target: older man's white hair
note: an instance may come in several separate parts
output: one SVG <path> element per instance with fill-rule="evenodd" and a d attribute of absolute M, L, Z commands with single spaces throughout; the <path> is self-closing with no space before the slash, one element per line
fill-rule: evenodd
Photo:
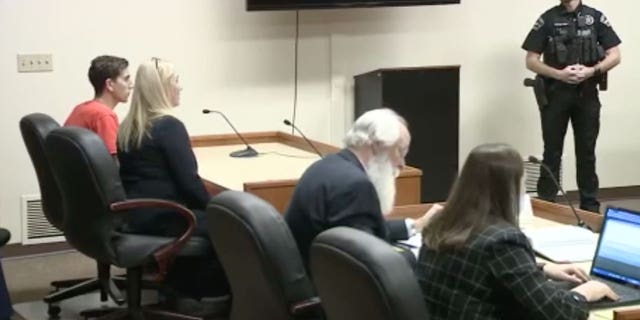
<path fill-rule="evenodd" d="M 349 130 L 344 139 L 344 143 L 346 147 L 355 149 L 376 144 L 380 144 L 388 148 L 399 141 L 401 134 L 401 125 L 407 126 L 406 120 L 392 110 L 387 108 L 382 108 L 369 111 L 360 116 L 355 122 L 352 128 Z"/>

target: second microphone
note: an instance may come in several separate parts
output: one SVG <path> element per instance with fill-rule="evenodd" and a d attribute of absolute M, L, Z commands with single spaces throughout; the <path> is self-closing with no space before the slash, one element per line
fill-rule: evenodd
<path fill-rule="evenodd" d="M 256 157 L 259 153 L 253 148 L 252 148 L 244 138 L 237 130 L 229 120 L 222 112 L 217 110 L 203 109 L 202 112 L 204 114 L 215 113 L 221 115 L 224 119 L 229 125 L 242 142 L 246 145 L 246 149 L 234 151 L 230 153 L 231 158 L 232 157 L 244 158 L 249 157 Z"/>
<path fill-rule="evenodd" d="M 307 137 L 297 128 L 297 126 L 287 119 L 284 119 L 283 122 L 285 125 L 290 126 L 299 133 L 302 137 L 320 157 L 321 158 L 323 158 L 323 155 Z"/>

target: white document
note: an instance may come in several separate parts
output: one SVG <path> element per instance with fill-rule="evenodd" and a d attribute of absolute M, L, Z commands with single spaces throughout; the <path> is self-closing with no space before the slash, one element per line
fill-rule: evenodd
<path fill-rule="evenodd" d="M 529 195 L 525 193 L 521 195 L 519 206 L 520 208 L 519 216 L 519 220 L 521 224 L 527 224 L 533 220 L 534 214 L 533 216 L 533 211 L 531 199 Z"/>
<path fill-rule="evenodd" d="M 399 241 L 399 243 L 405 244 L 405 245 L 409 247 L 416 258 L 418 257 L 420 249 L 422 245 L 422 237 L 421 233 L 418 233 L 406 240 Z"/>
<path fill-rule="evenodd" d="M 567 225 L 548 227 L 522 230 L 531 241 L 534 251 L 542 257 L 550 260 L 554 262 L 583 262 L 592 260 L 598 243 L 598 235 L 586 229 L 580 227 Z"/>

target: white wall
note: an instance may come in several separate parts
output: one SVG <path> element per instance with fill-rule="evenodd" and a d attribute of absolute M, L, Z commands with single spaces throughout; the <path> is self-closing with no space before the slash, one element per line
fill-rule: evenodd
<path fill-rule="evenodd" d="M 502 141 L 516 146 L 523 154 L 542 155 L 542 143 L 538 110 L 530 89 L 522 86 L 522 79 L 531 75 L 524 67 L 524 51 L 519 48 L 538 15 L 559 1 L 463 0 L 460 6 L 350 10 L 316 13 L 304 13 L 308 20 L 332 20 L 330 25 L 332 77 L 334 86 L 344 80 L 347 90 L 332 90 L 332 98 L 347 95 L 344 105 L 334 106 L 333 110 L 346 110 L 349 115 L 353 107 L 352 76 L 381 67 L 440 65 L 461 65 L 460 156 L 461 163 L 472 148 L 480 143 Z M 634 130 L 640 115 L 637 100 L 632 98 L 634 88 L 639 82 L 640 62 L 635 57 L 639 51 L 640 30 L 634 24 L 629 13 L 640 7 L 637 1 L 616 1 L 592 0 L 585 3 L 598 8 L 608 16 L 622 40 L 623 64 L 609 74 L 610 90 L 601 94 L 603 105 L 601 131 L 597 151 L 601 187 L 637 185 L 640 181 L 640 171 L 634 167 L 640 158 L 640 133 Z M 572 131 L 568 131 L 565 147 L 565 165 L 564 180 L 568 189 L 576 189 Z"/>
<path fill-rule="evenodd" d="M 0 99 L 2 106 L 0 145 L 5 153 L 0 171 L 0 224 L 14 232 L 13 243 L 20 239 L 20 194 L 38 194 L 36 178 L 19 134 L 18 123 L 21 116 L 31 112 L 45 112 L 62 122 L 74 104 L 91 97 L 91 88 L 86 78 L 88 63 L 96 55 L 107 53 L 127 57 L 134 67 L 145 58 L 156 56 L 174 61 L 179 69 L 184 90 L 180 115 L 192 134 L 222 133 L 230 131 L 220 119 L 202 116 L 199 111 L 203 107 L 223 109 L 242 131 L 284 130 L 280 120 L 292 116 L 295 14 L 291 12 L 246 12 L 241 0 L 113 0 L 109 2 L 90 0 L 0 0 Z M 463 0 L 461 5 L 448 6 L 309 11 L 300 12 L 299 96 L 297 122 L 311 138 L 338 144 L 351 117 L 353 105 L 353 75 L 379 68 L 439 65 L 461 65 L 461 162 L 472 147 L 482 142 L 505 141 L 519 148 L 523 154 L 540 154 L 542 146 L 537 110 L 531 93 L 520 84 L 529 73 L 524 68 L 524 53 L 519 46 L 538 15 L 557 1 L 519 0 Z M 640 50 L 636 43 L 640 33 L 630 17 L 640 6 L 636 0 L 590 0 L 591 4 L 606 12 L 623 41 L 623 65 L 610 74 L 610 91 L 603 94 L 602 129 L 598 147 L 598 167 L 602 187 L 640 185 L 640 173 L 632 167 L 640 158 L 638 148 L 640 135 L 633 130 L 640 113 L 632 96 L 640 65 L 634 58 Z M 53 53 L 54 73 L 17 74 L 16 53 Z M 565 180 L 570 189 L 575 189 L 573 143 L 567 138 Z M 115 109 L 122 119 L 126 113 L 126 104 Z"/>

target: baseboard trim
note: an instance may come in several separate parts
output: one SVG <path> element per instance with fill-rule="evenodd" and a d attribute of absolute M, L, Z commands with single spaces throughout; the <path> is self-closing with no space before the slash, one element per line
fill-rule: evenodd
<path fill-rule="evenodd" d="M 35 244 L 30 245 L 16 244 L 10 244 L 0 248 L 0 255 L 4 258 L 11 258 L 31 256 L 33 255 L 48 254 L 65 251 L 74 250 L 67 242 L 55 242 L 57 243 Z"/>
<path fill-rule="evenodd" d="M 611 187 L 607 188 L 603 188 L 599 189 L 598 195 L 598 199 L 601 201 L 622 199 L 625 198 L 640 198 L 640 184 L 635 186 Z M 579 201 L 579 195 L 578 190 L 572 190 L 567 192 L 567 196 L 573 201 Z M 557 199 L 560 200 L 560 198 Z"/>

